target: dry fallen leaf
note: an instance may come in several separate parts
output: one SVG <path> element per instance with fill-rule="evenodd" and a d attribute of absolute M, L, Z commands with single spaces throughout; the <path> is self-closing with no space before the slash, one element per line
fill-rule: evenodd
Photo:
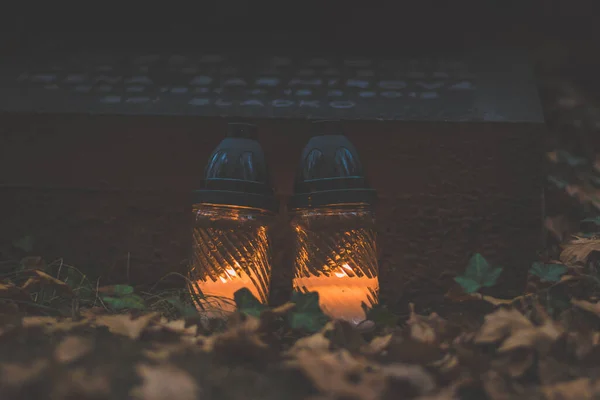
<path fill-rule="evenodd" d="M 230 358 L 247 357 L 258 362 L 262 362 L 267 360 L 271 353 L 268 345 L 263 341 L 261 331 L 261 321 L 257 318 L 234 313 L 234 317 L 229 320 L 227 331 L 202 338 L 199 342 L 203 351 L 207 352 L 211 352 L 218 357 Z"/>
<path fill-rule="evenodd" d="M 40 376 L 47 368 L 50 364 L 49 360 L 39 359 L 28 365 L 13 363 L 6 363 L 0 364 L 0 387 L 4 386 L 11 387 L 20 387 Z"/>
<path fill-rule="evenodd" d="M 560 261 L 568 265 L 571 265 L 575 263 L 585 263 L 589 255 L 594 251 L 600 251 L 600 239 L 594 239 L 578 238 L 562 246 L 563 250 L 560 255 Z"/>
<path fill-rule="evenodd" d="M 288 366 L 301 370 L 319 391 L 323 394 L 337 398 L 349 397 L 364 400 L 377 400 L 384 391 L 386 382 L 385 375 L 374 367 L 356 359 L 345 349 L 334 352 L 318 352 L 310 350 L 303 350 L 296 353 L 293 361 L 288 362 Z"/>
<path fill-rule="evenodd" d="M 136 370 L 138 374 L 143 380 L 141 385 L 133 389 L 130 394 L 133 398 L 141 400 L 195 400 L 200 398 L 201 391 L 196 382 L 187 372 L 169 364 L 164 364 L 155 366 L 149 365 L 141 364 L 136 366 Z"/>
<path fill-rule="evenodd" d="M 142 354 L 146 357 L 152 360 L 157 361 L 167 361 L 172 355 L 180 354 L 195 349 L 187 343 L 183 342 L 181 343 L 173 343 L 169 344 L 161 343 L 155 343 L 152 349 L 148 349 L 142 350 Z"/>
<path fill-rule="evenodd" d="M 493 369 L 507 374 L 513 378 L 518 378 L 531 368 L 535 360 L 535 352 L 531 349 L 522 349 L 521 351 L 502 354 L 492 362 Z"/>
<path fill-rule="evenodd" d="M 38 284 L 51 286 L 53 288 L 64 295 L 69 295 L 69 296 L 73 294 L 72 290 L 67 283 L 55 278 L 44 272 L 36 269 L 32 271 L 35 276 L 29 279 L 25 282 L 21 288 L 26 291 L 33 289 L 31 288 L 38 285 Z"/>
<path fill-rule="evenodd" d="M 475 343 L 492 343 L 500 341 L 520 330 L 532 328 L 534 326 L 531 321 L 518 311 L 515 309 L 500 309 L 490 314 L 486 315 L 484 323 L 474 339 Z"/>
<path fill-rule="evenodd" d="M 99 369 L 93 370 L 87 370 L 84 368 L 81 367 L 68 371 L 66 379 L 62 379 L 55 384 L 51 396 L 54 399 L 106 398 L 110 398 L 111 390 L 110 381 L 107 372 Z"/>
<path fill-rule="evenodd" d="M 600 302 L 593 303 L 588 301 L 584 300 L 571 299 L 571 303 L 576 306 L 582 309 L 600 316 Z"/>
<path fill-rule="evenodd" d="M 20 288 L 13 284 L 9 282 L 5 283 L 0 282 L 0 298 L 8 299 L 21 298 L 26 298 L 30 296 Z"/>
<path fill-rule="evenodd" d="M 114 334 L 126 336 L 134 340 L 138 339 L 141 334 L 149 325 L 152 321 L 158 317 L 159 313 L 148 313 L 150 314 L 143 315 L 133 320 L 130 315 L 125 314 L 119 315 L 108 315 L 98 316 L 92 323 L 97 326 L 104 326 L 108 328 L 110 332 Z"/>
<path fill-rule="evenodd" d="M 393 336 L 392 334 L 387 334 L 389 335 L 375 337 L 366 345 L 361 348 L 361 352 L 366 355 L 376 355 L 382 353 L 389 345 Z"/>
<path fill-rule="evenodd" d="M 331 341 L 325 336 L 328 332 L 332 332 L 335 328 L 334 322 L 330 321 L 318 332 L 314 334 L 298 339 L 293 345 L 286 353 L 286 355 L 293 355 L 298 352 L 304 350 L 324 351 L 328 351 L 331 347 Z"/>
<path fill-rule="evenodd" d="M 60 318 L 48 316 L 29 316 L 22 318 L 22 327 L 27 328 L 42 327 L 45 333 L 64 332 L 72 330 L 73 328 L 86 325 L 89 322 L 86 320 L 74 321 L 70 318 Z"/>
<path fill-rule="evenodd" d="M 165 329 L 172 332 L 187 336 L 197 336 L 198 326 L 196 325 L 191 325 L 188 327 L 186 327 L 186 320 L 182 319 L 169 321 L 163 316 L 158 323 L 150 329 L 155 330 Z"/>
<path fill-rule="evenodd" d="M 433 379 L 422 367 L 402 364 L 390 364 L 382 367 L 369 362 L 362 358 L 353 357 L 349 351 L 342 349 L 332 352 L 326 352 L 304 349 L 295 353 L 295 357 L 287 362 L 287 366 L 301 370 L 304 374 L 323 395 L 336 398 L 353 398 L 363 400 L 373 400 L 378 399 L 391 387 L 395 385 L 402 387 L 405 392 L 409 390 L 417 395 L 422 395 L 432 392 L 435 387 L 435 383 Z"/>
<path fill-rule="evenodd" d="M 504 376 L 495 370 L 490 370 L 482 374 L 482 384 L 488 398 L 492 400 L 511 400 L 515 397 L 512 389 Z"/>
<path fill-rule="evenodd" d="M 56 360 L 60 363 L 70 363 L 88 354 L 93 349 L 93 343 L 91 339 L 77 336 L 68 336 L 56 347 L 54 355 Z"/>
<path fill-rule="evenodd" d="M 410 311 L 410 316 L 407 322 L 408 328 L 409 326 L 411 336 L 418 341 L 430 344 L 434 344 L 438 343 L 441 335 L 447 324 L 445 320 L 437 315 L 436 313 L 432 313 L 427 317 L 416 314 L 413 303 L 409 303 Z"/>
<path fill-rule="evenodd" d="M 515 331 L 504 341 L 498 350 L 500 352 L 506 352 L 525 347 L 526 348 L 534 348 L 540 352 L 544 353 L 549 350 L 550 346 L 565 332 L 560 325 L 549 319 L 539 326 L 533 326 Z"/>
<path fill-rule="evenodd" d="M 597 399 L 600 395 L 600 381 L 595 381 L 595 382 L 588 378 L 580 378 L 569 381 L 543 386 L 541 390 L 547 400 L 578 400 Z"/>

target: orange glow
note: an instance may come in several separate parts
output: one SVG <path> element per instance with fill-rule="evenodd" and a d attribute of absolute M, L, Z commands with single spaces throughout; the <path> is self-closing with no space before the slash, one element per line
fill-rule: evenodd
<path fill-rule="evenodd" d="M 216 208 L 202 208 L 196 213 L 202 213 L 201 218 L 197 218 L 193 231 L 192 257 L 189 276 L 191 281 L 189 288 L 199 311 L 205 316 L 219 318 L 235 311 L 234 292 L 246 287 L 261 303 L 266 303 L 269 292 L 271 267 L 269 260 L 269 246 L 266 226 L 242 213 L 240 209 L 222 209 Z"/>
<path fill-rule="evenodd" d="M 379 289 L 379 283 L 377 277 L 369 278 L 364 276 L 359 278 L 353 274 L 352 269 L 346 262 L 336 269 L 331 276 L 296 277 L 293 284 L 295 290 L 299 290 L 305 292 L 319 292 L 319 304 L 324 313 L 333 318 L 346 320 L 356 325 L 365 320 L 366 316 L 361 303 L 371 306 L 376 303 Z"/>
<path fill-rule="evenodd" d="M 362 303 L 369 307 L 377 303 L 379 289 L 377 259 L 375 248 L 375 238 L 373 229 L 356 229 L 339 231 L 322 229 L 316 231 L 306 230 L 303 226 L 295 225 L 298 243 L 296 254 L 295 273 L 293 284 L 294 290 L 304 292 L 319 292 L 319 304 L 324 313 L 335 319 L 342 319 L 356 325 L 365 320 L 366 316 Z"/>
<path fill-rule="evenodd" d="M 201 311 L 205 311 L 209 317 L 219 317 L 235 311 L 234 294 L 237 290 L 244 288 L 248 288 L 256 298 L 261 299 L 260 293 L 254 284 L 255 279 L 244 273 L 237 274 L 234 270 L 228 268 L 225 273 L 219 275 L 217 281 L 209 280 L 204 281 L 199 278 L 191 287 L 193 293 L 202 299 L 201 304 L 197 304 L 197 308 Z"/>

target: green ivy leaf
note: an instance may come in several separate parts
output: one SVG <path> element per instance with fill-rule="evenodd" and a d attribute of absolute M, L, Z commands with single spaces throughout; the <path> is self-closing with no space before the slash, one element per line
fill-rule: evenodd
<path fill-rule="evenodd" d="M 534 262 L 529 270 L 530 274 L 537 276 L 543 281 L 550 282 L 556 282 L 560 281 L 562 275 L 567 272 L 567 267 L 561 264 L 545 264 L 541 262 Z"/>
<path fill-rule="evenodd" d="M 458 276 L 453 279 L 462 287 L 462 289 L 467 293 L 473 293 L 478 291 L 481 287 L 479 283 L 472 279 L 461 276 Z"/>
<path fill-rule="evenodd" d="M 166 300 L 166 301 L 173 306 L 182 317 L 189 317 L 196 316 L 198 313 L 197 309 L 191 305 L 184 302 L 178 297 L 173 297 Z"/>
<path fill-rule="evenodd" d="M 547 178 L 549 182 L 553 183 L 558 189 L 565 189 L 569 184 L 568 182 L 562 179 L 552 176 L 548 176 Z"/>
<path fill-rule="evenodd" d="M 317 332 L 322 329 L 329 320 L 328 316 L 324 314 L 319 305 L 319 294 L 316 292 L 303 293 L 295 290 L 292 294 L 291 302 L 297 305 L 289 315 L 289 321 L 291 328 L 304 330 L 311 333 Z"/>
<path fill-rule="evenodd" d="M 260 302 L 251 292 L 248 288 L 242 288 L 234 293 L 234 300 L 237 308 L 239 312 L 255 317 L 259 317 L 262 312 L 263 311 L 268 308 L 268 307 Z"/>
<path fill-rule="evenodd" d="M 144 301 L 140 296 L 134 294 L 130 294 L 122 297 L 116 297 L 108 296 L 102 297 L 103 302 L 108 306 L 116 311 L 126 309 L 135 309 L 142 310 L 146 308 Z"/>
<path fill-rule="evenodd" d="M 593 223 L 598 226 L 600 226 L 600 216 L 596 216 L 598 217 L 591 218 L 587 218 L 583 220 L 582 221 L 582 222 L 586 223 Z"/>
<path fill-rule="evenodd" d="M 117 284 L 112 286 L 112 292 L 114 296 L 118 296 L 118 297 L 122 296 L 126 296 L 130 294 L 133 294 L 134 290 L 134 288 L 129 285 Z"/>
<path fill-rule="evenodd" d="M 463 276 L 454 277 L 455 281 L 461 286 L 466 293 L 472 293 L 477 291 L 482 287 L 491 287 L 495 284 L 503 269 L 500 267 L 493 268 L 481 254 L 475 253 L 471 258 Z"/>
<path fill-rule="evenodd" d="M 565 163 L 570 166 L 573 167 L 583 166 L 589 164 L 587 158 L 576 156 L 564 150 L 558 150 L 557 153 L 557 158 L 558 162 Z"/>
<path fill-rule="evenodd" d="M 367 320 L 373 321 L 377 327 L 397 327 L 400 317 L 389 310 L 387 307 L 380 304 L 376 304 L 372 307 L 370 307 L 362 301 L 361 306 L 365 312 Z"/>
<path fill-rule="evenodd" d="M 12 243 L 14 247 L 19 249 L 27 253 L 31 253 L 33 250 L 34 241 L 35 241 L 33 236 L 29 235 L 28 235 L 16 240 Z"/>

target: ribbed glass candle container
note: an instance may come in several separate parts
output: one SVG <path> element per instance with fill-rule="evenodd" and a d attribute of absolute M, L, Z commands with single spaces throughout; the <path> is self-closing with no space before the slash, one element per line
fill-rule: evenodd
<path fill-rule="evenodd" d="M 206 169 L 202 188 L 194 192 L 193 217 L 193 238 L 189 269 L 190 291 L 198 309 L 210 317 L 222 317 L 235 310 L 234 295 L 239 289 L 246 288 L 263 304 L 268 300 L 271 275 L 270 252 L 268 230 L 278 206 L 269 183 L 264 155 L 257 139 L 256 126 L 248 124 L 236 123 L 229 125 L 228 137 L 222 141 L 212 154 Z"/>
<path fill-rule="evenodd" d="M 355 325 L 366 319 L 362 303 L 371 308 L 377 301 L 379 288 L 376 249 L 376 232 L 374 224 L 374 215 L 366 204 L 349 204 L 311 209 L 298 210 L 292 217 L 292 225 L 296 234 L 295 272 L 293 284 L 295 290 L 306 292 L 319 292 L 321 309 L 332 317 L 347 320 Z"/>
<path fill-rule="evenodd" d="M 293 284 L 294 290 L 305 292 L 318 292 L 321 309 L 332 318 L 343 319 L 357 325 L 366 319 L 364 306 L 370 307 L 377 303 L 379 287 L 375 221 L 373 207 L 376 196 L 375 191 L 368 186 L 356 150 L 346 137 L 342 135 L 339 123 L 332 121 L 320 121 L 314 124 L 316 134 L 304 148 L 299 171 L 296 178 L 295 193 L 290 202 L 291 222 L 296 234 L 295 269 Z"/>

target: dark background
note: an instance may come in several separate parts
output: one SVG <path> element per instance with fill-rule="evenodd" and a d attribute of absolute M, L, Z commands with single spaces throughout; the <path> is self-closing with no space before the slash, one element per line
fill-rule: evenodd
<path fill-rule="evenodd" d="M 118 3 L 83 3 L 79 6 L 65 7 L 53 2 L 16 2 L 0 10 L 0 54 L 3 58 L 41 45 L 48 51 L 118 47 L 186 49 L 200 48 L 204 51 L 230 49 L 253 51 L 279 49 L 317 53 L 340 53 L 366 56 L 370 53 L 404 54 L 445 50 L 450 52 L 474 46 L 509 45 L 523 47 L 536 52 L 549 50 L 557 54 L 544 56 L 544 68 L 553 68 L 553 72 L 574 76 L 576 83 L 589 87 L 593 93 L 600 93 L 600 80 L 596 77 L 600 64 L 596 49 L 600 32 L 594 0 L 466 0 L 448 1 L 436 0 L 402 1 L 325 1 L 311 0 L 299 2 L 280 1 L 215 0 L 189 3 L 184 7 L 166 2 L 147 2 L 137 5 Z"/>
<path fill-rule="evenodd" d="M 337 51 L 343 48 L 356 50 L 387 49 L 398 51 L 409 48 L 418 49 L 426 45 L 461 47 L 472 43 L 511 40 L 520 44 L 537 39 L 541 36 L 574 39 L 593 36 L 598 32 L 592 1 L 463 0 L 443 1 L 437 0 L 368 2 L 346 1 L 266 1 L 219 0 L 194 2 L 193 6 L 177 7 L 166 2 L 146 2 L 143 6 L 103 3 L 86 3 L 78 7 L 60 8 L 55 3 L 20 2 L 12 9 L 3 10 L 1 19 L 4 42 L 8 44 L 33 44 L 50 32 L 63 34 L 60 39 L 64 44 L 75 43 L 82 45 L 129 45 L 133 44 L 183 46 L 251 46 L 316 47 L 330 51 Z"/>

